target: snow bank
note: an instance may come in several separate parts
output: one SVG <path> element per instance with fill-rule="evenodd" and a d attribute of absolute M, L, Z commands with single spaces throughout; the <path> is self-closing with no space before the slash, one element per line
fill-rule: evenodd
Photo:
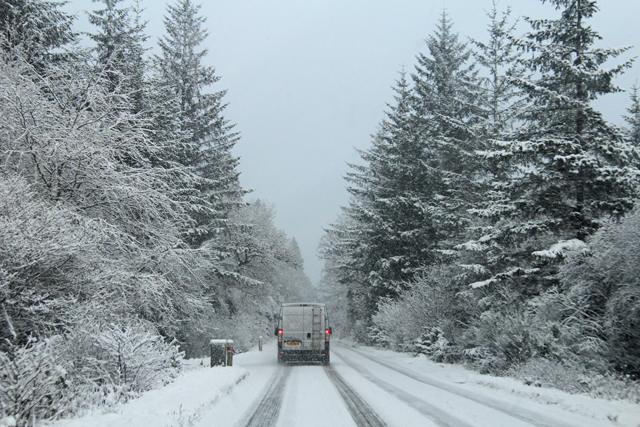
<path fill-rule="evenodd" d="M 265 352 L 251 351 L 234 357 L 234 366 L 209 368 L 207 359 L 186 361 L 186 370 L 175 382 L 161 389 L 144 393 L 140 398 L 115 407 L 108 413 L 98 411 L 73 420 L 62 420 L 49 425 L 53 427 L 176 427 L 221 425 L 222 418 L 225 425 L 235 425 L 261 394 L 277 367 L 274 341 L 265 344 Z M 573 395 L 557 390 L 528 386 L 515 379 L 482 375 L 461 366 L 436 363 L 423 356 L 364 347 L 359 347 L 360 351 L 420 375 L 427 375 L 441 382 L 449 383 L 478 395 L 489 396 L 504 403 L 507 408 L 520 407 L 558 419 L 565 419 L 577 425 L 594 426 L 638 427 L 640 423 L 640 405 L 622 401 L 611 401 L 580 395 Z M 295 367 L 300 376 L 299 381 L 294 374 L 287 385 L 287 395 L 292 400 L 282 409 L 285 419 L 308 403 L 317 406 L 317 399 L 306 401 L 299 387 L 307 381 L 307 372 L 319 367 Z M 331 411 L 318 418 L 325 425 L 345 425 L 345 419 L 339 419 L 336 411 Z M 394 398 L 382 391 L 382 398 L 368 402 L 376 411 L 388 405 Z M 348 378 L 345 366 L 336 358 L 333 368 Z M 377 388 L 364 377 L 355 374 L 358 382 L 365 383 L 367 389 Z M 403 381 L 403 374 L 398 373 L 393 380 Z M 347 346 L 355 346 L 351 343 L 339 341 L 335 343 Z M 417 419 L 424 423 L 425 419 L 416 414 Z M 577 420 L 586 420 L 581 425 Z"/>
<path fill-rule="evenodd" d="M 480 374 L 458 365 L 444 364 L 431 361 L 424 355 L 415 356 L 408 353 L 397 353 L 390 350 L 383 350 L 364 347 L 357 347 L 362 351 L 406 369 L 422 374 L 426 373 L 430 376 L 442 381 L 460 385 L 468 389 L 503 400 L 513 405 L 528 407 L 534 411 L 540 411 L 541 406 L 547 408 L 546 412 L 560 417 L 564 415 L 567 420 L 571 420 L 571 414 L 596 420 L 597 425 L 624 427 L 640 427 L 640 405 L 625 401 L 612 401 L 604 399 L 598 399 L 583 395 L 575 395 L 554 389 L 529 386 L 513 378 L 501 377 Z"/>
<path fill-rule="evenodd" d="M 114 426 L 159 427 L 180 427 L 190 425 L 198 421 L 202 414 L 212 407 L 221 399 L 232 392 L 236 386 L 250 374 L 247 370 L 241 367 L 209 367 L 208 359 L 193 359 L 185 362 L 186 372 L 166 387 L 144 393 L 141 397 L 124 404 L 120 404 L 108 410 L 97 410 L 75 419 L 62 420 L 49 424 L 53 427 L 110 427 Z"/>

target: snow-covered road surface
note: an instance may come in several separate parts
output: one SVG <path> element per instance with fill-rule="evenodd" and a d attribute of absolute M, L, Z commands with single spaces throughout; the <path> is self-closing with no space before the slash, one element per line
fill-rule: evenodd
<path fill-rule="evenodd" d="M 332 343 L 332 365 L 277 365 L 274 342 L 264 345 L 264 352 L 253 351 L 235 356 L 233 368 L 201 366 L 194 360 L 185 374 L 165 388 L 145 393 L 141 398 L 120 406 L 110 413 L 96 412 L 77 419 L 55 422 L 55 427 L 105 427 L 109 426 L 206 427 L 226 426 L 245 427 L 321 427 L 411 427 L 449 426 L 454 427 L 570 427 L 613 426 L 638 427 L 640 423 L 640 406 L 625 402 L 611 402 L 549 390 L 525 386 L 514 380 L 482 376 L 458 366 L 437 364 L 420 357 L 365 348 L 356 348 L 348 344 Z"/>

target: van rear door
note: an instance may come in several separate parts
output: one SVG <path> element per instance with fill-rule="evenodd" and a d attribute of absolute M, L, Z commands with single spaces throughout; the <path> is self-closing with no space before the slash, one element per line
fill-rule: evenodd
<path fill-rule="evenodd" d="M 323 307 L 311 305 L 302 305 L 298 306 L 286 306 L 282 308 L 283 350 L 322 350 L 324 347 L 324 331 L 325 319 Z"/>

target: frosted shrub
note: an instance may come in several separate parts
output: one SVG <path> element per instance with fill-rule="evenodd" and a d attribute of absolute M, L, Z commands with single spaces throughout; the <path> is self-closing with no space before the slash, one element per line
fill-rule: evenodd
<path fill-rule="evenodd" d="M 424 332 L 420 338 L 414 341 L 412 348 L 413 351 L 427 355 L 428 357 L 437 362 L 441 362 L 452 363 L 459 359 L 459 355 L 456 347 L 452 345 L 450 341 L 446 339 L 441 328 L 433 327 Z"/>
<path fill-rule="evenodd" d="M 368 330 L 369 339 L 378 345 L 387 346 L 387 345 L 396 350 L 402 350 L 406 344 L 410 343 L 419 336 L 422 329 L 422 324 L 416 321 L 417 314 L 423 307 L 413 304 L 414 310 L 408 310 L 407 303 L 407 299 L 413 299 L 411 294 L 409 296 L 398 301 L 387 299 L 383 299 L 379 306 L 378 312 L 373 318 L 374 325 Z"/>
<path fill-rule="evenodd" d="M 578 331 L 583 338 L 582 346 L 592 346 L 594 342 L 600 347 L 599 352 L 618 370 L 640 379 L 640 208 L 636 208 L 620 220 L 606 222 L 602 228 L 588 240 L 588 250 L 570 252 L 560 271 L 560 278 L 567 297 L 564 302 L 569 324 Z"/>
<path fill-rule="evenodd" d="M 441 349 L 447 349 L 446 353 L 451 352 L 451 356 L 442 359 L 451 360 L 457 352 L 455 339 L 460 333 L 456 320 L 462 306 L 462 300 L 452 273 L 452 269 L 448 267 L 440 267 L 431 269 L 411 284 L 411 288 L 396 300 L 390 298 L 382 299 L 378 306 L 378 313 L 372 317 L 378 341 L 386 340 L 392 348 L 405 351 L 423 351 L 416 347 L 416 342 L 426 341 L 421 345 L 426 348 L 432 345 L 427 336 L 434 330 L 439 330 L 441 337 L 447 341 L 447 345 L 440 345 Z M 422 349 L 426 352 L 431 351 Z"/>
<path fill-rule="evenodd" d="M 68 335 L 67 348 L 68 356 L 73 363 L 74 369 L 73 373 L 81 387 L 85 387 L 90 391 L 92 403 L 109 405 L 135 397 L 138 393 L 162 386 L 171 381 L 180 372 L 180 361 L 183 355 L 173 343 L 166 343 L 157 333 L 154 328 L 138 320 L 130 320 L 126 322 L 104 324 L 100 322 L 87 322 L 77 325 Z"/>
<path fill-rule="evenodd" d="M 525 384 L 556 388 L 574 394 L 586 394 L 593 397 L 609 399 L 624 399 L 640 404 L 640 384 L 628 376 L 618 375 L 609 372 L 586 368 L 582 362 L 578 360 L 560 362 L 541 358 L 533 358 L 524 363 L 516 365 L 509 369 L 507 374 L 523 381 Z"/>
<path fill-rule="evenodd" d="M 530 333 L 529 327 L 520 314 L 515 314 L 511 316 L 507 316 L 491 312 L 485 312 L 482 316 L 478 326 L 475 329 L 475 336 L 477 344 L 486 349 L 488 353 L 503 358 L 510 363 L 514 363 L 526 360 L 534 353 L 532 339 Z"/>
<path fill-rule="evenodd" d="M 9 352 L 0 352 L 0 403 L 2 413 L 0 417 L 13 416 L 16 420 L 18 426 L 31 425 L 33 420 L 48 419 L 65 412 L 69 404 L 67 380 L 68 375 L 62 360 L 56 356 L 55 348 L 61 339 L 59 336 L 41 341 L 31 340 L 25 347 L 19 347 L 8 344 Z"/>
<path fill-rule="evenodd" d="M 367 335 L 369 342 L 378 348 L 386 348 L 390 347 L 389 339 L 386 333 L 384 333 L 378 326 L 374 325 L 367 329 Z"/>

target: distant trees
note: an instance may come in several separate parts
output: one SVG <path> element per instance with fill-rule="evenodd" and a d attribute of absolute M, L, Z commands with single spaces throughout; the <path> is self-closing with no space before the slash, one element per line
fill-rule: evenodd
<path fill-rule="evenodd" d="M 630 227 L 633 216 L 623 219 L 638 199 L 638 152 L 634 142 L 637 91 L 632 92 L 628 134 L 608 123 L 589 103 L 599 96 L 618 91 L 612 80 L 631 66 L 631 60 L 605 70 L 602 64 L 627 50 L 593 48 L 599 36 L 586 22 L 598 10 L 594 0 L 557 1 L 548 2 L 560 12 L 557 19 L 528 20 L 532 30 L 521 38 L 513 34 L 515 27 L 510 21 L 510 9 L 500 15 L 495 4 L 489 14 L 488 42 L 472 41 L 473 53 L 459 40 L 445 11 L 427 42 L 428 54 L 419 54 L 411 86 L 402 72 L 395 88 L 396 96 L 369 148 L 361 152 L 363 165 L 352 165 L 347 177 L 352 198 L 319 246 L 327 263 L 323 277 L 327 302 L 335 301 L 342 312 L 343 330 L 365 341 L 424 352 L 440 360 L 467 360 L 487 371 L 501 372 L 537 358 L 601 369 L 604 365 L 636 375 L 636 361 L 630 356 L 635 338 L 625 327 L 625 339 L 607 327 L 627 322 L 633 306 L 634 285 L 594 287 L 602 279 L 585 279 L 582 266 L 598 258 L 603 239 L 618 227 Z M 609 274 L 603 263 L 598 263 L 599 274 Z M 590 256 L 578 255 L 588 248 Z"/>

